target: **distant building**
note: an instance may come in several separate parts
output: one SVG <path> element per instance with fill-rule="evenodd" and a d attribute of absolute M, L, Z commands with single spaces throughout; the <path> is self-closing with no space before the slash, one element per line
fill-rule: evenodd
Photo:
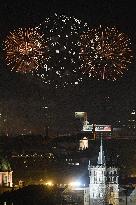
<path fill-rule="evenodd" d="M 5 158 L 1 157 L 0 158 L 0 189 L 3 188 L 7 187 L 10 188 L 13 186 L 12 179 L 12 171 L 9 163 Z"/>
<path fill-rule="evenodd" d="M 129 115 L 128 120 L 128 122 L 126 124 L 127 127 L 133 129 L 135 129 L 136 127 L 136 112 L 134 108 Z"/>
<path fill-rule="evenodd" d="M 102 204 L 100 205 L 107 204 L 118 205 L 119 203 L 119 193 L 118 174 L 118 169 L 115 167 L 108 167 L 106 164 L 106 162 L 104 154 L 102 140 L 101 141 L 100 150 L 98 158 L 97 164 L 98 165 L 94 166 L 89 163 L 88 169 L 89 171 L 90 182 L 89 187 L 85 188 L 84 191 L 84 205 L 95 205 Z"/>
<path fill-rule="evenodd" d="M 127 119 L 124 121 L 122 121 L 118 120 L 115 124 L 113 128 L 112 136 L 115 138 L 136 138 L 136 112 L 134 108 L 128 115 Z"/>
<path fill-rule="evenodd" d="M 88 138 L 86 137 L 82 137 L 84 138 L 80 140 L 79 150 L 83 150 L 88 149 Z"/>
<path fill-rule="evenodd" d="M 75 188 L 73 189 L 72 187 L 68 187 L 64 189 L 63 193 L 63 197 L 65 202 L 64 204 L 70 205 L 74 204 L 72 205 L 78 205 L 76 204 L 80 205 L 83 205 L 84 203 L 84 193 L 83 188 Z"/>
<path fill-rule="evenodd" d="M 82 132 L 89 133 L 91 133 L 94 139 L 97 138 L 102 138 L 100 137 L 105 138 L 111 138 L 112 134 L 112 129 L 111 125 L 103 125 L 91 124 L 90 125 L 88 121 L 85 121 L 83 125 Z"/>
<path fill-rule="evenodd" d="M 122 187 L 120 188 L 120 192 L 119 205 L 125 205 L 123 204 L 132 205 L 136 205 L 136 188 L 132 187 L 131 187 L 127 185 L 126 187 Z"/>

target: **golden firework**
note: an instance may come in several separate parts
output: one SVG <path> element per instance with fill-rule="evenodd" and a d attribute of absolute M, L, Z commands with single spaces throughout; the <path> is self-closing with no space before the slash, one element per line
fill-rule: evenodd
<path fill-rule="evenodd" d="M 4 43 L 5 45 L 5 52 L 7 65 L 10 66 L 11 70 L 15 70 L 16 72 L 20 72 L 24 73 L 28 72 L 32 72 L 36 70 L 41 66 L 44 59 L 44 51 L 46 46 L 45 45 L 43 38 L 43 36 L 34 29 L 33 28 L 23 29 L 21 28 L 15 31 L 11 32 L 10 32 L 6 39 Z"/>
<path fill-rule="evenodd" d="M 80 53 L 81 67 L 83 74 L 88 74 L 90 78 L 90 76 L 95 77 L 99 79 L 115 80 L 120 76 L 122 76 L 126 69 L 127 70 L 128 63 L 131 63 L 132 55 L 131 44 L 130 40 L 127 36 L 126 34 L 120 32 L 114 27 L 110 28 L 109 26 L 103 29 L 100 25 L 98 28 L 94 29 L 82 34 L 80 38 L 80 42 L 81 46 Z"/>

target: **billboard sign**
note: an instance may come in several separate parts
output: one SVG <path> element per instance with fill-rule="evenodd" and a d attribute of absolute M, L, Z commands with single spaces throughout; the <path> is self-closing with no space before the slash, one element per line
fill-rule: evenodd
<path fill-rule="evenodd" d="M 86 124 L 88 125 L 83 125 L 83 131 L 93 131 L 93 125 L 92 125 Z"/>
<path fill-rule="evenodd" d="M 111 125 L 95 125 L 95 131 L 98 132 L 111 132 Z"/>
<path fill-rule="evenodd" d="M 111 132 L 111 125 L 94 125 L 95 128 L 95 132 Z M 92 125 L 88 124 L 84 124 L 86 125 L 83 125 L 83 131 L 88 131 L 92 132 L 93 130 L 93 125 L 91 124 Z"/>
<path fill-rule="evenodd" d="M 86 112 L 75 112 L 75 118 L 76 118 L 80 119 L 85 117 L 87 114 Z"/>

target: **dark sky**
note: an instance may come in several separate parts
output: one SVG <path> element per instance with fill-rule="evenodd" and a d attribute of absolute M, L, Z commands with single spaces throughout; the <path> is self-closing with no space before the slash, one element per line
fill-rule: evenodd
<path fill-rule="evenodd" d="M 77 123 L 74 119 L 74 111 L 87 111 L 90 122 L 103 123 L 112 123 L 119 119 L 124 120 L 131 109 L 135 108 L 136 102 L 136 94 L 135 90 L 136 86 L 135 53 L 136 35 L 136 19 L 135 8 L 133 1 L 117 0 L 79 0 L 68 1 L 64 0 L 34 1 L 30 0 L 22 1 L 16 0 L 12 1 L 2 0 L 0 6 L 0 29 L 1 51 L 0 68 L 1 66 L 0 81 L 0 110 L 2 114 L 1 121 L 1 130 L 8 129 L 9 132 L 22 132 L 23 129 L 30 130 L 34 133 L 41 133 L 43 129 L 44 119 L 44 114 L 41 109 L 42 104 L 47 104 L 49 108 L 48 112 L 49 116 L 50 126 L 60 131 L 63 130 L 71 130 L 77 128 Z M 127 72 L 123 77 L 116 82 L 99 81 L 90 79 L 75 88 L 51 89 L 47 89 L 45 85 L 35 78 L 33 78 L 28 75 L 27 76 L 10 72 L 7 68 L 4 61 L 2 49 L 2 42 L 9 31 L 21 27 L 36 26 L 46 18 L 55 12 L 59 14 L 64 14 L 70 16 L 74 16 L 88 23 L 92 27 L 100 24 L 109 26 L 114 25 L 124 32 L 130 37 L 132 42 L 134 59 Z M 3 123 L 3 118 L 7 118 L 7 122 Z"/>

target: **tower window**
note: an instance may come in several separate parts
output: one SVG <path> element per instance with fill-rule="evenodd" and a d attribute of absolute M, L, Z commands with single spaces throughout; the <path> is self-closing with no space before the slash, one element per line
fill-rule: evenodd
<path fill-rule="evenodd" d="M 94 184 L 97 180 L 96 177 L 94 177 Z"/>
<path fill-rule="evenodd" d="M 110 187 L 110 192 L 113 192 L 113 187 Z"/>
<path fill-rule="evenodd" d="M 107 177 L 107 181 L 110 182 L 110 177 Z"/>
<path fill-rule="evenodd" d="M 101 193 L 98 194 L 100 195 L 98 196 L 103 197 L 103 194 Z"/>
<path fill-rule="evenodd" d="M 116 177 L 114 177 L 114 181 L 116 181 Z"/>

